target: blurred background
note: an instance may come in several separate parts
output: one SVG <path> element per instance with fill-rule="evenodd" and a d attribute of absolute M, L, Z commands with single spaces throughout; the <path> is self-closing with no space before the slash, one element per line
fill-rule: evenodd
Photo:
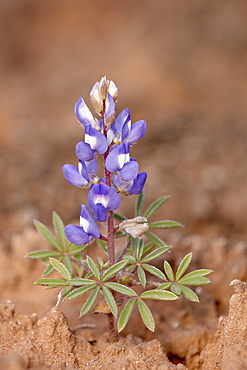
<path fill-rule="evenodd" d="M 198 233 L 208 238 L 224 235 L 238 241 L 246 234 L 247 184 L 246 153 L 247 137 L 247 1 L 218 1 L 122 0 L 118 1 L 110 0 L 62 0 L 44 1 L 22 0 L 0 0 L 0 7 L 0 179 L 0 238 L 7 241 L 14 232 L 20 232 L 36 218 L 51 225 L 51 211 L 56 210 L 66 223 L 79 217 L 80 204 L 86 202 L 88 192 L 71 186 L 63 177 L 61 168 L 64 163 L 76 164 L 74 149 L 77 142 L 83 139 L 83 133 L 73 112 L 74 104 L 81 95 L 89 105 L 88 97 L 93 84 L 105 75 L 116 83 L 119 89 L 118 112 L 127 107 L 131 110 L 132 122 L 143 119 L 149 124 L 146 137 L 133 147 L 132 154 L 139 162 L 140 170 L 148 172 L 146 191 L 147 203 L 164 194 L 173 196 L 162 211 L 161 218 L 178 220 L 186 226 L 179 234 Z M 131 217 L 134 198 L 130 197 L 122 206 L 122 211 Z"/>

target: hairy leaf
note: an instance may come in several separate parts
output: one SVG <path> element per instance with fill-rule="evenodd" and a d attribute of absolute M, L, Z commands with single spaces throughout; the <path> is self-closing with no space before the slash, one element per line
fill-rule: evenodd
<path fill-rule="evenodd" d="M 143 254 L 144 247 L 144 243 L 143 239 L 138 239 L 140 240 L 136 239 L 138 240 L 137 244 L 136 253 L 136 260 L 139 262 L 140 261 Z"/>
<path fill-rule="evenodd" d="M 146 285 L 146 275 L 142 267 L 138 266 L 137 270 L 138 278 L 141 283 L 143 287 L 144 289 Z"/>
<path fill-rule="evenodd" d="M 105 271 L 102 277 L 102 281 L 105 281 L 110 278 L 116 275 L 119 271 L 123 269 L 123 268 L 127 263 L 127 261 L 125 260 L 118 262 L 113 265 Z"/>
<path fill-rule="evenodd" d="M 56 285 L 57 287 L 62 286 L 68 286 L 68 282 L 63 279 L 47 278 L 42 278 L 44 279 L 39 279 L 34 282 L 34 284 L 43 285 L 45 286 L 46 284 L 47 286 L 51 285 L 55 286 Z"/>
<path fill-rule="evenodd" d="M 65 265 L 60 262 L 56 259 L 52 258 L 50 258 L 50 262 L 52 266 L 53 266 L 55 270 L 59 272 L 66 280 L 70 280 L 71 279 L 71 275 L 69 271 Z"/>
<path fill-rule="evenodd" d="M 167 246 L 164 241 L 157 236 L 150 232 L 146 232 L 145 234 L 151 242 L 153 242 L 156 246 L 160 247 Z"/>
<path fill-rule="evenodd" d="M 119 317 L 118 324 L 117 323 L 118 332 L 120 332 L 124 329 L 126 325 L 129 320 L 134 308 L 136 300 L 136 298 L 133 298 L 129 300 L 124 307 Z"/>
<path fill-rule="evenodd" d="M 147 262 L 152 260 L 167 252 L 171 247 L 169 246 L 165 246 L 158 248 L 151 252 L 142 259 L 142 262 Z"/>
<path fill-rule="evenodd" d="M 60 216 L 54 210 L 52 216 L 52 217 L 54 229 L 64 251 L 65 250 L 66 250 L 67 245 L 67 241 L 64 230 L 64 224 Z"/>
<path fill-rule="evenodd" d="M 25 257 L 35 259 L 51 257 L 56 257 L 61 255 L 61 253 L 57 251 L 47 250 L 37 250 L 39 251 L 34 251 L 27 254 Z"/>
<path fill-rule="evenodd" d="M 174 281 L 174 274 L 170 264 L 168 263 L 170 262 L 164 261 L 164 270 L 167 276 L 170 281 Z"/>
<path fill-rule="evenodd" d="M 153 202 L 151 203 L 147 209 L 144 214 L 144 218 L 145 216 L 148 220 L 165 202 L 171 197 L 169 196 L 163 196 L 157 199 Z"/>
<path fill-rule="evenodd" d="M 178 299 L 177 295 L 169 291 L 168 291 L 157 289 L 153 290 L 151 290 L 143 292 L 140 296 L 141 298 L 145 299 L 162 300 L 174 300 Z"/>
<path fill-rule="evenodd" d="M 162 220 L 164 221 L 160 221 L 154 222 L 149 224 L 149 229 L 168 229 L 173 228 L 182 227 L 184 226 L 180 223 L 176 221 L 170 220 Z"/>
<path fill-rule="evenodd" d="M 111 289 L 127 296 L 137 296 L 137 293 L 132 289 L 124 285 L 118 283 L 112 282 L 107 282 L 103 285 Z"/>
<path fill-rule="evenodd" d="M 91 271 L 98 281 L 99 279 L 100 281 L 100 273 L 98 268 L 94 261 L 88 256 L 86 257 L 87 263 Z"/>
<path fill-rule="evenodd" d="M 199 299 L 195 292 L 193 291 L 189 288 L 185 286 L 181 285 L 180 286 L 181 290 L 183 295 L 184 295 L 184 297 L 191 301 L 195 302 L 199 302 Z"/>
<path fill-rule="evenodd" d="M 210 280 L 208 278 L 204 277 L 200 277 L 188 278 L 182 277 L 178 282 L 183 285 L 204 285 L 210 283 Z"/>
<path fill-rule="evenodd" d="M 118 312 L 116 303 L 112 293 L 111 292 L 107 287 L 103 285 L 102 288 L 103 294 L 106 301 L 114 317 L 117 317 Z"/>
<path fill-rule="evenodd" d="M 183 259 L 178 267 L 176 274 L 176 276 L 175 278 L 177 282 L 185 272 L 187 269 L 191 261 L 192 257 L 192 253 L 190 253 L 186 255 Z"/>
<path fill-rule="evenodd" d="M 95 283 L 94 281 L 90 279 L 80 278 L 74 278 L 69 280 L 69 284 L 71 284 L 73 286 L 81 286 L 93 283 Z"/>
<path fill-rule="evenodd" d="M 78 288 L 69 293 L 65 298 L 66 300 L 75 298 L 80 296 L 95 288 L 97 285 L 96 283 L 93 283 L 89 284 L 85 286 Z"/>
<path fill-rule="evenodd" d="M 157 268 L 154 266 L 146 264 L 142 264 L 143 269 L 144 269 L 150 273 L 151 274 L 163 280 L 166 280 L 166 278 L 162 271 L 161 271 Z"/>
<path fill-rule="evenodd" d="M 75 255 L 80 253 L 84 251 L 88 246 L 88 244 L 80 245 L 76 245 L 72 243 L 71 242 L 68 248 L 69 249 L 68 254 L 69 255 Z"/>
<path fill-rule="evenodd" d="M 97 298 L 100 291 L 100 288 L 101 287 L 97 286 L 88 298 L 84 305 L 83 306 L 80 312 L 80 317 L 81 317 L 87 313 L 91 308 L 94 304 Z"/>
<path fill-rule="evenodd" d="M 138 196 L 136 201 L 135 208 L 135 216 L 137 216 L 141 215 L 144 201 L 144 192 L 142 191 Z"/>
<path fill-rule="evenodd" d="M 46 241 L 47 241 L 58 250 L 61 251 L 63 250 L 63 248 L 57 241 L 54 236 L 44 224 L 37 220 L 34 220 L 34 224 L 39 233 L 44 237 Z"/>
<path fill-rule="evenodd" d="M 150 331 L 154 331 L 155 329 L 155 323 L 152 314 L 150 310 L 144 301 L 140 299 L 138 299 L 138 308 L 144 324 Z"/>

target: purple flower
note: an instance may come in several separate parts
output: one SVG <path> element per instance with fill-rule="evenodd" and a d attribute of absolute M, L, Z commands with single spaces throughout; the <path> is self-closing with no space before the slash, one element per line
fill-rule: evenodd
<path fill-rule="evenodd" d="M 115 189 L 103 183 L 99 183 L 92 185 L 88 195 L 88 206 L 90 210 L 94 215 L 96 221 L 103 222 L 107 220 L 107 210 L 116 210 L 120 205 L 120 197 L 117 193 Z"/>
<path fill-rule="evenodd" d="M 79 160 L 78 165 L 77 167 L 73 165 L 69 164 L 65 164 L 62 168 L 64 176 L 68 182 L 75 186 L 86 186 L 91 182 L 97 177 L 96 175 L 98 167 L 97 161 L 95 159 L 86 162 Z"/>
<path fill-rule="evenodd" d="M 89 125 L 85 126 L 85 141 L 83 141 L 79 142 L 76 146 L 76 156 L 81 160 L 86 161 L 90 160 L 94 158 L 96 152 L 100 154 L 104 154 L 108 148 L 108 145 L 107 140 L 103 134 L 101 132 Z"/>
<path fill-rule="evenodd" d="M 78 245 L 83 245 L 88 243 L 93 239 L 91 238 L 96 238 L 96 239 L 100 237 L 100 232 L 98 227 L 96 223 L 86 208 L 85 205 L 81 205 L 80 222 L 80 226 L 74 225 L 67 225 L 65 228 L 65 232 L 66 236 L 71 243 Z"/>
<path fill-rule="evenodd" d="M 129 109 L 124 109 L 116 118 L 115 123 L 113 123 L 108 131 L 108 141 L 109 143 L 113 141 L 114 143 L 118 143 L 125 142 L 134 143 L 138 141 L 144 136 L 146 132 L 146 128 L 147 124 L 144 120 L 141 120 L 131 125 L 131 121 Z"/>
<path fill-rule="evenodd" d="M 114 175 L 113 175 L 112 179 L 114 184 L 117 188 L 118 192 L 123 193 L 127 195 L 134 194 L 140 194 L 145 184 L 147 176 L 147 172 L 143 172 L 137 175 L 137 176 L 134 180 L 130 181 L 122 181 L 118 176 Z"/>
<path fill-rule="evenodd" d="M 107 170 L 113 173 L 118 173 L 119 175 L 122 179 L 127 181 L 134 180 L 138 173 L 138 169 L 139 167 L 137 162 L 132 158 L 130 158 L 129 152 L 130 148 L 130 144 L 128 143 L 121 143 L 123 144 L 116 145 L 112 148 L 111 152 L 108 155 L 106 159 L 105 165 Z"/>
<path fill-rule="evenodd" d="M 79 122 L 85 126 L 87 125 L 91 125 L 93 127 L 97 127 L 97 121 L 93 116 L 91 112 L 85 103 L 82 97 L 81 99 L 81 96 L 75 105 L 74 111 L 77 117 Z"/>

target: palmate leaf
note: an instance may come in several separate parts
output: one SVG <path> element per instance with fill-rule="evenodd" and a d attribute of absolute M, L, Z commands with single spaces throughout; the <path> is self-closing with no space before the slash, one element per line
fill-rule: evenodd
<path fill-rule="evenodd" d="M 178 279 L 178 283 L 184 285 L 192 285 L 194 286 L 205 285 L 211 282 L 210 281 L 208 278 L 204 277 L 200 277 L 188 278 L 182 277 L 179 281 Z"/>
<path fill-rule="evenodd" d="M 154 234 L 150 232 L 146 232 L 145 234 L 151 242 L 153 242 L 156 246 L 160 247 L 167 246 L 165 242 L 157 236 Z"/>
<path fill-rule="evenodd" d="M 58 250 L 61 251 L 63 251 L 63 247 L 58 243 L 54 236 L 46 226 L 42 223 L 40 221 L 34 220 L 34 224 L 39 233 L 44 237 L 46 241 L 47 241 L 54 247 Z"/>
<path fill-rule="evenodd" d="M 39 251 L 34 251 L 27 254 L 25 257 L 35 259 L 41 259 L 49 257 L 54 257 L 61 256 L 61 253 L 59 251 L 45 250 L 37 250 Z"/>
<path fill-rule="evenodd" d="M 94 281 L 90 279 L 82 278 L 72 278 L 74 279 L 70 279 L 69 282 L 72 286 L 81 286 L 89 284 L 94 283 Z"/>
<path fill-rule="evenodd" d="M 142 267 L 138 266 L 137 271 L 138 278 L 141 283 L 143 288 L 145 288 L 146 284 L 146 275 L 144 269 Z"/>
<path fill-rule="evenodd" d="M 91 308 L 94 304 L 98 296 L 100 291 L 100 287 L 98 286 L 97 286 L 88 298 L 84 305 L 83 306 L 80 312 L 80 317 L 81 317 L 87 313 Z"/>
<path fill-rule="evenodd" d="M 52 258 L 49 259 L 51 264 L 57 272 L 58 271 L 66 280 L 70 280 L 71 279 L 71 275 L 67 267 L 56 259 Z"/>
<path fill-rule="evenodd" d="M 143 292 L 140 296 L 140 298 L 146 299 L 161 300 L 174 300 L 178 299 L 177 295 L 169 291 L 157 289 L 153 290 L 151 290 Z"/>
<path fill-rule="evenodd" d="M 190 253 L 186 255 L 183 259 L 178 267 L 175 278 L 176 281 L 178 281 L 185 272 L 187 269 L 191 261 L 192 257 L 192 253 Z"/>
<path fill-rule="evenodd" d="M 57 286 L 55 287 L 64 286 L 68 286 L 69 283 L 64 279 L 47 278 L 42 278 L 44 279 L 39 279 L 34 282 L 34 284 L 46 286 Z"/>
<path fill-rule="evenodd" d="M 155 324 L 154 319 L 150 310 L 144 301 L 140 299 L 138 299 L 138 308 L 144 324 L 150 331 L 154 331 L 155 329 Z"/>
<path fill-rule="evenodd" d="M 181 291 L 184 296 L 184 297 L 193 302 L 199 302 L 199 299 L 195 292 L 194 292 L 189 288 L 185 286 L 181 285 L 180 286 Z"/>
<path fill-rule="evenodd" d="M 174 274 L 170 264 L 168 263 L 170 262 L 164 261 L 164 270 L 167 276 L 170 281 L 174 281 Z"/>
<path fill-rule="evenodd" d="M 86 258 L 88 266 L 90 269 L 92 273 L 96 278 L 98 280 L 100 280 L 100 273 L 98 268 L 94 261 L 88 256 Z"/>
<path fill-rule="evenodd" d="M 137 238 L 137 244 L 136 251 L 135 256 L 136 254 L 136 260 L 139 262 L 140 261 L 143 254 L 144 248 L 144 243 L 143 239 L 139 239 L 139 241 Z"/>
<path fill-rule="evenodd" d="M 157 287 L 156 289 L 165 290 L 171 287 L 172 283 L 171 282 L 167 282 L 167 283 L 162 284 Z"/>
<path fill-rule="evenodd" d="M 124 260 L 116 263 L 105 271 L 102 277 L 102 281 L 105 281 L 110 278 L 116 275 L 119 271 L 123 269 L 123 268 L 127 263 L 129 261 Z"/>
<path fill-rule="evenodd" d="M 118 312 L 117 307 L 117 305 L 114 298 L 112 293 L 111 292 L 107 287 L 103 285 L 102 288 L 103 293 L 105 300 L 107 303 L 114 317 L 117 317 Z"/>
<path fill-rule="evenodd" d="M 197 269 L 199 270 L 195 270 L 185 275 L 184 275 L 182 279 L 186 278 L 203 277 L 208 275 L 213 272 L 213 270 L 207 269 Z"/>
<path fill-rule="evenodd" d="M 171 197 L 169 196 L 163 196 L 157 199 L 153 202 L 151 203 L 147 209 L 144 214 L 144 218 L 145 216 L 148 220 L 165 202 Z"/>
<path fill-rule="evenodd" d="M 148 262 L 160 256 L 168 251 L 171 247 L 169 246 L 164 246 L 162 247 L 161 247 L 151 252 L 143 258 L 142 257 L 142 262 Z"/>
<path fill-rule="evenodd" d="M 67 300 L 73 299 L 82 295 L 95 288 L 96 288 L 97 284 L 96 283 L 92 281 L 92 283 L 76 289 L 69 293 L 65 298 Z"/>
<path fill-rule="evenodd" d="M 144 192 L 142 191 L 138 196 L 136 201 L 135 208 L 135 216 L 137 216 L 141 215 L 143 207 L 144 199 Z"/>
<path fill-rule="evenodd" d="M 184 226 L 180 223 L 176 221 L 170 220 L 162 220 L 164 221 L 160 221 L 154 222 L 149 224 L 149 229 L 168 229 L 173 228 L 182 227 Z"/>
<path fill-rule="evenodd" d="M 123 309 L 119 317 L 118 323 L 117 326 L 118 332 L 120 332 L 124 329 L 126 325 L 129 320 L 134 308 L 136 300 L 138 300 L 135 298 L 131 298 L 126 304 Z"/>
<path fill-rule="evenodd" d="M 137 296 L 137 293 L 132 289 L 124 285 L 118 283 L 112 282 L 107 282 L 103 285 L 107 287 L 109 287 L 108 288 L 125 295 L 127 296 L 131 296 L 133 297 Z"/>
<path fill-rule="evenodd" d="M 161 271 L 157 268 L 154 266 L 146 264 L 142 264 L 143 269 L 144 269 L 150 273 L 151 274 L 163 280 L 166 280 L 166 278 L 162 271 Z"/>
<path fill-rule="evenodd" d="M 52 216 L 52 217 L 54 229 L 64 251 L 65 250 L 66 250 L 67 245 L 67 241 L 64 230 L 64 224 L 60 216 L 54 210 Z"/>

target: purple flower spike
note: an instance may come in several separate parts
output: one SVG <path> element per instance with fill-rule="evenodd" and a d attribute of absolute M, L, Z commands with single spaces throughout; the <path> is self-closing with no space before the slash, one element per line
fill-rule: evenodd
<path fill-rule="evenodd" d="M 91 181 L 95 179 L 97 171 L 97 162 L 94 158 L 91 162 L 86 162 L 79 160 L 78 165 L 78 167 L 75 166 L 70 164 L 65 164 L 62 169 L 65 177 L 68 182 L 75 186 L 80 186 L 80 187 L 88 185 Z"/>
<path fill-rule="evenodd" d="M 82 142 L 78 142 L 76 146 L 76 155 L 79 160 L 85 161 L 89 161 L 93 159 L 95 154 L 95 151 L 91 148 L 89 144 L 84 142 L 85 141 L 80 141 Z"/>
<path fill-rule="evenodd" d="M 81 205 L 80 222 L 80 226 L 74 225 L 67 225 L 65 228 L 65 234 L 69 241 L 77 245 L 81 245 L 89 243 L 92 239 L 93 238 L 99 238 L 100 236 L 100 232 L 98 227 L 96 223 L 86 208 L 85 205 Z"/>
<path fill-rule="evenodd" d="M 85 142 L 90 145 L 91 149 L 99 153 L 100 154 L 104 154 L 108 148 L 108 145 L 107 140 L 103 134 L 99 131 L 91 126 L 86 126 L 85 129 Z"/>
<path fill-rule="evenodd" d="M 147 173 L 145 172 L 141 172 L 143 173 L 138 174 L 136 178 L 134 180 L 130 181 L 122 181 L 118 176 L 114 175 L 113 178 L 113 182 L 114 184 L 117 188 L 120 193 L 125 193 L 126 195 L 133 194 L 140 194 L 145 184 L 147 176 Z"/>
<path fill-rule="evenodd" d="M 147 125 L 145 121 L 144 120 L 140 120 L 132 125 L 129 134 L 124 140 L 125 142 L 134 143 L 138 141 L 145 135 L 146 131 L 146 127 Z"/>
<path fill-rule="evenodd" d="M 138 173 L 139 166 L 135 159 L 131 158 L 130 157 L 130 161 L 124 165 L 122 169 L 119 172 L 120 177 L 124 180 L 128 181 L 133 180 L 135 179 Z"/>
<path fill-rule="evenodd" d="M 130 161 L 129 151 L 130 149 L 130 144 L 128 143 L 125 143 L 114 146 L 111 151 L 107 157 L 106 162 L 105 164 L 108 171 L 113 172 L 113 173 L 118 171 L 123 168 L 124 165 Z"/>
<path fill-rule="evenodd" d="M 110 125 L 113 121 L 114 123 L 115 117 L 115 104 L 114 100 L 110 94 L 108 93 L 107 95 L 105 111 L 105 121 L 107 125 Z"/>
<path fill-rule="evenodd" d="M 103 183 L 99 183 L 92 185 L 88 195 L 88 206 L 91 211 L 94 215 L 96 221 L 104 222 L 107 218 L 107 214 L 106 210 L 115 210 L 119 207 L 120 203 L 120 197 L 117 193 L 115 189 Z"/>
<path fill-rule="evenodd" d="M 90 125 L 94 126 L 96 121 L 95 120 L 91 112 L 85 103 L 83 99 L 84 98 L 79 98 L 79 99 L 75 105 L 75 107 L 74 111 L 80 123 L 81 123 L 86 126 L 86 125 Z"/>

